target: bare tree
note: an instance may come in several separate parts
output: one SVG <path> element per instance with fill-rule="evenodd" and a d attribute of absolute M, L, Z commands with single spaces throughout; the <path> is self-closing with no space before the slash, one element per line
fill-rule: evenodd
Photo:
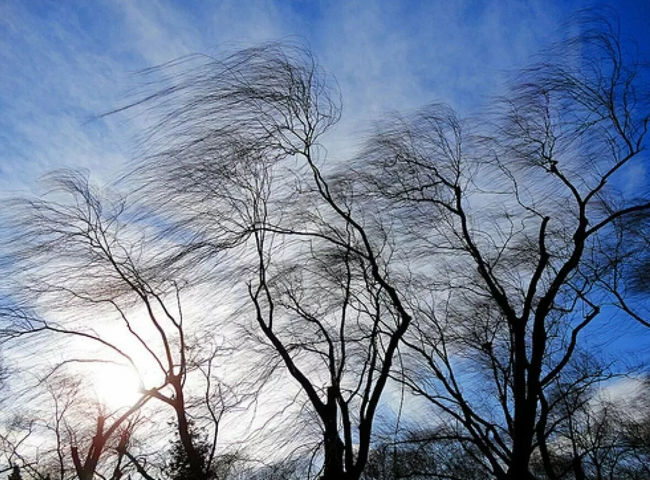
<path fill-rule="evenodd" d="M 557 427 L 550 450 L 557 478 L 577 480 L 614 478 L 640 480 L 649 478 L 647 443 L 637 436 L 637 432 L 647 431 L 647 416 L 643 407 L 647 393 L 647 387 L 628 392 L 627 398 L 612 399 L 607 397 L 608 388 L 602 384 L 601 388 L 581 391 L 562 396 L 563 407 L 556 412 L 565 417 L 566 421 L 556 423 Z M 619 378 L 617 382 L 627 382 L 633 385 L 642 382 Z M 539 464 L 536 469 L 542 477 L 545 469 Z"/>
<path fill-rule="evenodd" d="M 86 364 L 112 362 L 121 362 L 140 374 L 141 397 L 108 424 L 106 416 L 99 416 L 92 442 L 84 459 L 75 445 L 71 455 L 80 480 L 90 479 L 109 439 L 120 432 L 130 418 L 153 398 L 172 408 L 179 437 L 195 478 L 203 478 L 215 453 L 219 422 L 226 406 L 222 387 L 216 389 L 212 368 L 218 356 L 212 349 L 195 352 L 188 343 L 189 330 L 181 302 L 182 286 L 152 260 L 159 252 L 147 241 L 148 226 L 136 223 L 123 198 L 107 199 L 80 174 L 75 172 L 58 172 L 49 178 L 51 189 L 43 198 L 15 201 L 14 233 L 10 254 L 16 273 L 16 298 L 25 305 L 34 305 L 30 313 L 16 309 L 2 332 L 5 338 L 22 338 L 39 335 L 47 342 L 67 339 L 71 354 L 54 368 L 59 369 L 81 362 Z M 190 411 L 198 405 L 207 409 L 214 435 L 207 457 L 200 454 L 192 439 Z M 186 387 L 188 373 L 204 378 L 205 391 L 189 391 Z M 120 458 L 128 453 L 126 437 L 118 449 Z M 99 314 L 104 318 L 101 322 L 93 321 Z M 46 348 L 47 343 L 42 343 L 37 347 Z M 131 462 L 135 456 L 127 455 Z"/>
<path fill-rule="evenodd" d="M 372 453 L 371 459 L 362 478 L 366 480 L 398 480 L 402 479 L 425 480 L 474 480 L 485 479 L 487 474 L 482 464 L 475 459 L 476 452 L 468 451 L 463 443 L 458 441 L 457 436 L 450 436 L 446 430 L 420 430 L 415 434 L 411 433 L 400 440 L 378 444 Z"/>
<path fill-rule="evenodd" d="M 0 447 L 9 464 L 19 465 L 23 477 L 41 480 L 49 479 L 66 480 L 74 477 L 88 479 L 95 475 L 118 480 L 125 469 L 119 451 L 127 446 L 135 424 L 131 414 L 139 405 L 122 412 L 108 413 L 107 409 L 82 394 L 87 386 L 81 379 L 55 373 L 39 380 L 38 385 L 26 384 L 21 392 L 13 392 L 24 400 L 22 408 L 13 407 L 4 413 L 12 415 L 11 420 L 3 423 L 3 430 L 0 434 Z M 93 425 L 93 415 L 96 421 Z"/>
<path fill-rule="evenodd" d="M 581 333 L 593 322 L 607 322 L 606 306 L 622 303 L 615 283 L 632 250 L 624 244 L 636 244 L 650 209 L 650 195 L 645 185 L 628 183 L 643 158 L 650 111 L 640 64 L 623 50 L 615 27 L 606 21 L 592 22 L 579 25 L 582 34 L 551 50 L 548 59 L 520 72 L 505 97 L 479 119 L 460 119 L 448 106 L 431 105 L 410 118 L 397 118 L 381 127 L 357 163 L 357 174 L 366 180 L 369 200 L 381 204 L 399 237 L 394 243 L 402 257 L 410 257 L 411 281 L 399 289 L 411 307 L 415 327 L 405 339 L 413 359 L 406 381 L 416 394 L 428 399 L 448 418 L 444 421 L 460 427 L 457 438 L 479 453 L 480 460 L 496 479 L 534 479 L 530 469 L 531 457 L 540 455 L 548 478 L 558 478 L 550 457 L 549 439 L 556 427 L 550 420 L 551 411 L 561 404 L 549 394 L 576 357 Z"/>
<path fill-rule="evenodd" d="M 78 173 L 54 175 L 54 189 L 46 198 L 19 202 L 14 221 L 18 231 L 11 252 L 22 297 L 48 316 L 15 316 L 6 336 L 45 333 L 89 340 L 137 370 L 152 370 L 156 386 L 143 388 L 142 403 L 155 398 L 173 409 L 181 450 L 173 474 L 205 479 L 214 476 L 219 425 L 227 404 L 212 371 L 219 351 L 188 340 L 187 317 L 236 341 L 236 354 L 254 366 L 241 381 L 246 387 L 294 384 L 298 390 L 279 413 L 298 407 L 304 431 L 318 430 L 317 450 L 298 453 L 300 469 L 280 469 L 287 478 L 305 470 L 326 479 L 359 480 L 382 447 L 372 434 L 382 409 L 382 396 L 389 381 L 401 382 L 435 407 L 425 436 L 411 438 L 392 465 L 393 473 L 459 479 L 466 472 L 456 458 L 462 451 L 476 472 L 502 480 L 579 478 L 586 450 L 573 432 L 565 437 L 572 444 L 571 469 L 557 452 L 558 440 L 582 415 L 579 402 L 612 371 L 583 361 L 580 335 L 593 323 L 607 324 L 613 306 L 644 324 L 637 298 L 629 297 L 627 261 L 642 259 L 650 200 L 646 187 L 629 182 L 643 158 L 650 108 L 639 64 L 623 50 L 612 23 L 580 24 L 582 34 L 551 50 L 548 58 L 522 71 L 503 97 L 478 119 L 462 119 L 448 106 L 433 104 L 406 118 L 395 116 L 380 124 L 364 150 L 348 165 L 327 158 L 326 135 L 340 117 L 338 87 L 304 47 L 271 43 L 241 51 L 222 60 L 194 55 L 145 72 L 157 90 L 125 108 L 150 108 L 160 119 L 146 135 L 143 159 L 128 179 L 137 201 L 107 200 Z M 92 324 L 75 305 L 112 315 L 129 339 L 129 348 L 115 340 L 107 322 Z M 213 427 L 211 445 L 201 443 L 192 427 L 195 398 Z M 217 299 L 188 313 L 180 301 L 197 292 Z M 203 380 L 207 394 L 195 397 L 186 385 L 190 376 Z M 117 450 L 144 476 L 150 475 L 124 445 Z M 97 423 L 96 438 L 105 438 L 104 427 Z M 427 445 L 424 454 L 413 445 Z"/>
<path fill-rule="evenodd" d="M 299 386 L 321 430 L 323 479 L 359 479 L 369 456 L 373 424 L 398 346 L 411 320 L 397 291 L 391 286 L 389 263 L 392 248 L 386 232 L 352 204 L 353 183 L 328 180 L 321 137 L 340 118 L 337 86 L 316 63 L 310 52 L 299 46 L 268 44 L 234 54 L 223 61 L 201 57 L 180 60 L 155 71 L 168 77 L 169 86 L 145 99 L 144 103 L 162 107 L 162 119 L 147 138 L 153 146 L 147 159 L 134 176 L 145 203 L 166 219 L 165 236 L 183 245 L 163 262 L 224 288 L 236 284 L 237 322 L 257 340 L 270 347 L 282 367 Z"/>

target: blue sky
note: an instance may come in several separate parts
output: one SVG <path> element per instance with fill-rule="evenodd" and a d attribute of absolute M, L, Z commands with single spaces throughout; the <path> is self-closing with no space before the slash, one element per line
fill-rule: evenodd
<path fill-rule="evenodd" d="M 325 145 L 338 160 L 354 153 L 371 122 L 394 110 L 408 111 L 433 101 L 444 101 L 465 114 L 477 109 L 492 95 L 498 94 L 507 71 L 524 65 L 545 46 L 562 35 L 565 22 L 576 10 L 600 5 L 618 14 L 625 39 L 635 38 L 641 56 L 650 59 L 650 0 L 621 0 L 603 4 L 592 1 L 528 0 L 389 1 L 385 0 L 185 0 L 0 0 L 0 197 L 37 189 L 38 179 L 52 169 L 71 167 L 87 170 L 95 181 L 108 182 L 125 172 L 136 152 L 136 138 L 146 124 L 146 119 L 129 115 L 98 116 L 132 100 L 142 80 L 136 72 L 187 54 L 200 53 L 218 56 L 267 40 L 297 41 L 309 44 L 322 66 L 337 78 L 343 95 L 343 118 Z M 636 325 L 619 332 L 625 345 L 642 332 Z"/>
<path fill-rule="evenodd" d="M 328 140 L 329 154 L 339 159 L 353 154 L 371 120 L 381 120 L 386 111 L 407 111 L 433 101 L 444 101 L 466 115 L 479 108 L 492 95 L 497 95 L 508 71 L 524 65 L 545 46 L 562 35 L 562 26 L 574 11 L 596 5 L 592 0 L 458 0 L 404 1 L 341 0 L 0 0 L 0 197 L 35 189 L 40 176 L 53 169 L 68 167 L 86 169 L 97 182 L 110 181 L 126 171 L 136 151 L 136 138 L 146 124 L 146 118 L 127 115 L 97 116 L 126 104 L 139 87 L 138 71 L 193 52 L 219 56 L 267 40 L 287 40 L 308 43 L 322 65 L 338 79 L 343 97 L 343 119 Z M 650 59 L 650 0 L 613 0 L 608 4 L 619 16 L 623 33 L 636 39 L 641 56 Z M 648 338 L 648 331 L 634 324 L 616 332 L 596 329 L 586 339 L 596 345 L 612 340 L 602 348 L 626 348 Z M 396 399 L 396 392 L 386 393 Z"/>
<path fill-rule="evenodd" d="M 38 178 L 50 169 L 65 167 L 84 168 L 100 181 L 109 180 L 122 172 L 134 154 L 134 138 L 143 125 L 142 119 L 115 116 L 93 121 L 94 117 L 121 105 L 138 86 L 137 71 L 196 51 L 216 56 L 266 40 L 286 39 L 308 43 L 323 66 L 336 76 L 342 88 L 344 108 L 343 119 L 328 148 L 343 158 L 370 120 L 380 119 L 387 110 L 409 110 L 431 101 L 445 101 L 463 112 L 470 112 L 498 90 L 506 70 L 525 64 L 544 45 L 556 38 L 570 12 L 595 4 L 589 1 L 396 1 L 256 0 L 250 1 L 82 0 L 0 0 L 0 190 L 3 194 L 33 188 Z M 650 28 L 650 1 L 616 1 L 623 31 L 635 36 L 641 49 L 648 55 L 647 38 Z"/>

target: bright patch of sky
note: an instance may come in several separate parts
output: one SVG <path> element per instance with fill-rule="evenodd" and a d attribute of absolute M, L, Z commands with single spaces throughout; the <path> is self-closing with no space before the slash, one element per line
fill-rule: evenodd
<path fill-rule="evenodd" d="M 109 0 L 97 1 L 0 0 L 0 189 L 4 194 L 31 187 L 45 171 L 65 167 L 88 169 L 96 180 L 106 181 L 121 173 L 134 153 L 133 140 L 143 126 L 140 120 L 117 115 L 96 120 L 97 116 L 120 106 L 139 85 L 138 71 L 193 52 L 216 56 L 264 41 L 281 39 L 308 43 L 323 66 L 339 80 L 343 96 L 343 120 L 329 146 L 331 153 L 343 158 L 370 121 L 378 119 L 388 110 L 410 110 L 431 101 L 445 101 L 466 114 L 481 105 L 490 94 L 497 93 L 505 72 L 523 64 L 560 33 L 561 27 L 571 12 L 594 4 L 588 1 L 422 1 L 226 0 L 222 1 Z M 635 37 L 642 53 L 648 53 L 646 40 L 650 24 L 650 2 L 626 0 L 610 4 L 620 17 L 623 31 Z"/>

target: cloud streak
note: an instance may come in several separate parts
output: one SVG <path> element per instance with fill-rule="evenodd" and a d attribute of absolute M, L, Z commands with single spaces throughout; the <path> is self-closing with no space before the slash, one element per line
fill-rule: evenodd
<path fill-rule="evenodd" d="M 562 2 L 530 1 L 459 1 L 449 5 L 441 2 L 285 1 L 264 0 L 211 2 L 201 1 L 186 2 L 126 0 L 95 2 L 5 1 L 0 8 L 0 177 L 0 188 L 4 192 L 31 187 L 42 174 L 54 168 L 69 167 L 88 169 L 103 182 L 122 171 L 133 153 L 133 139 L 143 125 L 141 120 L 122 117 L 93 118 L 122 104 L 130 92 L 137 91 L 139 70 L 194 52 L 216 56 L 264 41 L 282 39 L 309 43 L 322 65 L 339 79 L 344 101 L 344 116 L 329 149 L 333 156 L 344 157 L 370 119 L 380 119 L 386 110 L 409 110 L 431 101 L 446 101 L 465 114 L 480 105 L 486 97 L 497 92 L 505 71 L 526 62 L 542 45 L 551 41 L 568 13 Z M 625 12 L 635 9 L 638 2 L 628 2 Z"/>

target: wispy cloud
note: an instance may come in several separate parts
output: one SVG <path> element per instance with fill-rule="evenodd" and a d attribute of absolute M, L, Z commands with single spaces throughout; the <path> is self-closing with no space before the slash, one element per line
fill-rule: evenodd
<path fill-rule="evenodd" d="M 117 116 L 87 121 L 120 105 L 137 83 L 136 71 L 196 51 L 217 56 L 237 48 L 268 40 L 287 39 L 308 42 L 324 67 L 337 77 L 344 97 L 344 116 L 331 150 L 341 157 L 369 119 L 380 118 L 385 111 L 411 109 L 430 101 L 445 101 L 466 113 L 498 89 L 504 71 L 525 62 L 551 39 L 568 13 L 562 2 L 518 1 L 399 2 L 267 0 L 209 2 L 199 0 L 188 2 L 121 0 L 97 2 L 64 2 L 7 0 L 0 5 L 0 187 L 3 191 L 31 186 L 40 175 L 53 168 L 68 167 L 86 168 L 102 179 L 107 179 L 124 167 L 132 151 L 132 140 L 140 125 Z"/>

